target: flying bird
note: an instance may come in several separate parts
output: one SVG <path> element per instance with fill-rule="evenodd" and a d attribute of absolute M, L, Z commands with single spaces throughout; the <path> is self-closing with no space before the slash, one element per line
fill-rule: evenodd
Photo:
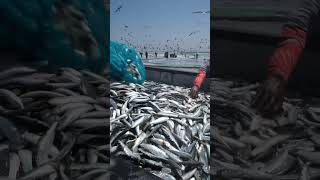
<path fill-rule="evenodd" d="M 188 36 L 190 36 L 200 31 L 193 31 L 195 32 L 191 32 Z"/>
<path fill-rule="evenodd" d="M 113 12 L 116 13 L 121 11 L 119 10 L 121 10 L 123 6 L 121 5 Z"/>
<path fill-rule="evenodd" d="M 195 14 L 207 14 L 211 12 L 209 11 L 196 11 L 191 13 Z"/>

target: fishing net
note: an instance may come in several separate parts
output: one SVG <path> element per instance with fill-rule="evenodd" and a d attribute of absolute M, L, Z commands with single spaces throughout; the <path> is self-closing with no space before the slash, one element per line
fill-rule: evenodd
<path fill-rule="evenodd" d="M 119 43 L 111 41 L 110 42 L 110 62 L 111 76 L 116 79 L 119 80 L 123 80 L 127 82 L 137 83 L 142 84 L 145 80 L 146 76 L 145 73 L 145 69 L 143 64 L 137 52 L 133 49 L 124 44 Z"/>
<path fill-rule="evenodd" d="M 38 63 L 43 60 L 48 62 L 50 71 L 55 71 L 60 67 L 71 67 L 79 69 L 87 69 L 101 74 L 108 65 L 107 55 L 109 50 L 107 47 L 109 39 L 109 25 L 108 9 L 105 9 L 109 1 L 95 0 L 45 0 L 47 1 L 33 0 L 22 1 L 14 0 L 2 0 L 0 3 L 0 15 L 2 22 L 0 25 L 0 49 L 4 52 L 9 49 L 15 54 L 20 54 L 20 52 L 27 52 L 28 56 L 22 57 L 27 65 Z M 9 152 L 4 152 L 4 146 L 8 141 L 1 132 L 0 138 L 2 144 L 0 158 L 0 176 L 4 178 L 9 175 L 10 167 Z M 18 125 L 18 130 L 29 131 L 43 135 L 42 132 L 48 130 L 45 128 L 40 128 L 35 124 L 32 123 L 28 125 L 23 123 Z M 29 142 L 25 148 L 32 151 L 33 159 L 31 163 L 35 169 L 35 150 Z M 69 174 L 72 180 L 84 172 L 83 171 L 74 170 Z M 41 115 L 36 109 L 30 109 L 26 116 Z M 15 176 L 20 177 L 26 174 L 20 170 L 24 168 L 19 164 L 18 171 Z M 77 144 L 72 153 L 75 154 L 82 145 Z M 23 85 L 19 87 L 27 92 L 29 88 Z M 0 88 L 10 89 L 10 87 L 2 84 Z M 105 134 L 105 128 L 101 128 L 103 131 L 103 137 L 108 138 Z M 83 147 L 87 149 L 88 143 L 82 143 Z M 67 159 L 79 160 L 68 155 Z M 108 141 L 104 138 L 102 146 Z M 1 109 L 1 117 L 5 114 Z M 60 138 L 63 136 L 59 135 L 55 138 Z M 35 88 L 40 90 L 42 86 Z M 74 90 L 80 90 L 79 86 Z M 103 98 L 109 95 L 103 94 Z M 96 128 L 94 132 L 100 132 Z M 108 155 L 104 150 L 100 151 Z M 14 162 L 15 168 L 18 163 Z M 58 140 L 55 142 L 62 142 L 62 140 Z M 2 61 L 9 61 L 3 58 Z M 39 77 L 39 74 L 32 77 Z M 8 78 L 1 78 L 2 81 Z M 39 80 L 30 80 L 34 82 Z M 41 107 L 45 107 L 43 103 Z M 17 118 L 9 118 L 11 120 Z"/>
<path fill-rule="evenodd" d="M 35 56 L 37 60 L 44 60 L 48 61 L 50 70 L 56 70 L 61 67 L 71 67 L 79 69 L 87 69 L 95 72 L 100 73 L 107 67 L 107 43 L 109 39 L 109 30 L 108 23 L 109 19 L 106 12 L 106 7 L 104 1 L 98 0 L 49 0 L 45 1 L 31 0 L 26 1 L 6 0 L 0 1 L 0 14 L 2 21 L 0 28 L 0 48 L 12 48 L 30 52 Z"/>

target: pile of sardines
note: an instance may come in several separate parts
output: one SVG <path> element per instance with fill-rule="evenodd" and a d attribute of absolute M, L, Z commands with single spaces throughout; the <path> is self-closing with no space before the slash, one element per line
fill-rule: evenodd
<path fill-rule="evenodd" d="M 250 105 L 257 90 L 258 84 L 250 84 L 242 82 L 228 81 L 221 79 L 211 79 L 211 96 L 213 103 L 213 110 L 210 130 L 212 138 L 211 144 L 213 148 L 211 152 L 210 173 L 214 179 L 251 180 L 299 180 L 320 179 L 320 111 L 319 104 L 313 104 L 297 98 L 285 98 L 281 113 L 275 117 L 267 118 L 260 116 Z"/>
<path fill-rule="evenodd" d="M 111 114 L 110 121 L 111 145 L 110 149 L 111 155 L 124 158 L 142 167 L 149 172 L 163 179 L 172 180 L 177 179 L 190 180 L 210 179 L 210 170 L 209 166 L 210 150 L 210 96 L 202 93 L 195 100 L 189 97 L 190 88 L 185 88 L 164 84 L 160 84 L 153 82 L 146 82 L 142 85 L 136 84 L 125 84 L 117 82 L 113 82 L 110 86 L 110 102 Z"/>
<path fill-rule="evenodd" d="M 63 68 L 55 74 L 40 72 L 34 69 L 26 67 L 17 67 L 0 72 L 0 136 L 1 170 L 0 179 L 37 180 L 35 179 L 66 180 L 85 180 L 89 179 L 102 180 L 107 179 L 108 175 L 109 159 L 110 148 L 106 144 L 109 140 L 109 119 L 110 113 L 108 104 L 109 88 L 109 81 L 103 77 L 87 71 L 79 71 L 69 68 Z"/>

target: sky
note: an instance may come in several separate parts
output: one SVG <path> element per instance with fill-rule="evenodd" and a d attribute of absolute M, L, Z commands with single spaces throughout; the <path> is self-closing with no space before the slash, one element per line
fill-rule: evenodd
<path fill-rule="evenodd" d="M 209 52 L 210 40 L 210 13 L 199 14 L 191 13 L 197 11 L 203 11 L 205 12 L 210 10 L 210 0 L 111 0 L 110 3 L 110 36 L 111 40 L 124 43 L 135 48 L 139 51 L 159 51 L 157 52 L 171 51 L 175 50 L 177 52 L 185 51 L 186 52 Z"/>

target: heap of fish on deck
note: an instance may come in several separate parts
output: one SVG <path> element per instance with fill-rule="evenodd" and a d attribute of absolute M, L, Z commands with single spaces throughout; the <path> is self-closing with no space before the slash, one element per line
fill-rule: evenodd
<path fill-rule="evenodd" d="M 0 179 L 6 176 L 10 179 L 28 180 L 39 179 L 60 179 L 64 180 L 73 179 L 84 180 L 88 179 L 103 180 L 109 177 L 108 169 L 109 165 L 109 147 L 105 144 L 108 142 L 109 126 L 109 118 L 110 112 L 106 102 L 109 95 L 109 81 L 102 77 L 86 71 L 78 71 L 68 68 L 63 68 L 58 74 L 51 74 L 37 71 L 33 69 L 25 67 L 18 67 L 0 72 L 0 140 L 1 138 L 0 149 L 3 157 L 8 157 L 9 164 L 1 161 L 2 167 L 7 166 L 8 170 L 8 174 L 2 169 Z"/>
<path fill-rule="evenodd" d="M 303 180 L 320 178 L 320 153 L 319 149 L 320 145 L 320 120 L 319 115 L 320 111 L 320 107 L 313 107 L 298 99 L 290 99 L 286 98 L 283 107 L 283 112 L 279 115 L 273 118 L 269 119 L 262 117 L 251 108 L 250 103 L 256 92 L 257 88 L 257 84 L 248 84 L 222 80 L 223 79 L 213 79 L 211 82 L 211 97 L 213 101 L 213 109 L 211 127 L 210 131 L 213 139 L 211 143 L 214 148 L 212 151 L 210 164 L 211 166 L 210 173 L 214 179 L 251 179 L 257 180 L 261 179 L 268 180 L 279 179 L 292 180 L 299 179 Z"/>
<path fill-rule="evenodd" d="M 144 168 L 155 175 L 164 179 L 210 179 L 209 175 L 210 135 L 210 96 L 201 93 L 197 99 L 191 99 L 189 96 L 190 89 L 152 82 L 146 82 L 142 85 L 134 84 L 123 84 L 115 82 L 110 85 L 111 103 L 111 142 L 111 154 L 124 157 Z"/>

